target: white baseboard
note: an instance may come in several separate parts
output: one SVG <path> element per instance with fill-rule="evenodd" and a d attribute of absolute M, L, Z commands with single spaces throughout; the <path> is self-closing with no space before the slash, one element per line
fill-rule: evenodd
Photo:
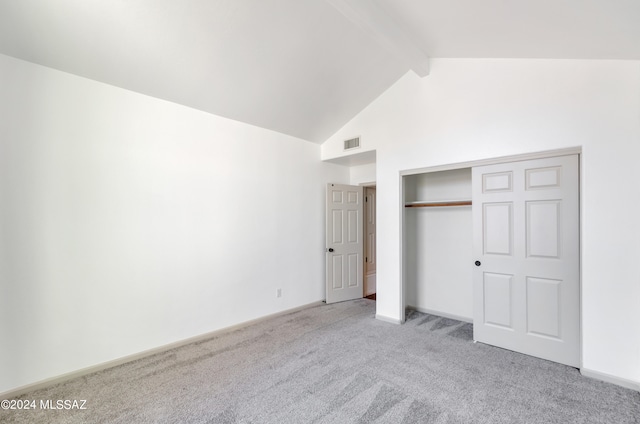
<path fill-rule="evenodd" d="M 400 320 L 395 318 L 393 318 L 378 314 L 376 314 L 375 317 L 378 320 L 389 323 L 396 324 L 403 324 L 404 322 L 404 320 Z"/>
<path fill-rule="evenodd" d="M 416 311 L 433 315 L 439 316 L 456 320 L 464 322 L 473 323 L 473 319 L 471 318 L 456 315 L 440 311 L 431 310 L 431 309 L 412 306 L 407 306 L 408 309 L 412 309 Z"/>
<path fill-rule="evenodd" d="M 602 381 L 640 392 L 640 382 L 626 379 L 615 376 L 608 374 L 583 368 L 580 369 L 581 374 L 585 377 L 596 379 Z"/>
<path fill-rule="evenodd" d="M 324 305 L 324 301 L 318 301 L 258 318 L 244 322 L 228 327 L 168 344 L 112 360 L 53 377 L 22 386 L 0 393 L 0 400 L 11 399 L 26 393 L 44 388 L 86 375 L 101 371 L 152 355 L 160 353 L 189 344 L 200 341 L 254 324 L 258 323 L 265 320 L 294 312 L 316 306 Z"/>

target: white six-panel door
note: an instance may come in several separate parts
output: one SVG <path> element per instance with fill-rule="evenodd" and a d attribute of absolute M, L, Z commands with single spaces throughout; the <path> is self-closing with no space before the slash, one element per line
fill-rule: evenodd
<path fill-rule="evenodd" d="M 363 188 L 358 186 L 327 184 L 326 217 L 326 303 L 331 303 L 349 300 L 363 297 Z"/>
<path fill-rule="evenodd" d="M 579 204 L 579 186 L 578 155 L 559 157 L 477 167 L 473 167 L 473 215 L 475 264 L 473 277 L 474 291 L 474 340 L 576 367 L 580 364 Z"/>

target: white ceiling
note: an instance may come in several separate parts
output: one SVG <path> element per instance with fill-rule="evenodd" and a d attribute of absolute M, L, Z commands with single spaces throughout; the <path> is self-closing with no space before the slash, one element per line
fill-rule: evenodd
<path fill-rule="evenodd" d="M 413 34 L 430 57 L 507 58 L 620 59 L 640 59 L 640 0 L 380 0 L 386 9 Z"/>
<path fill-rule="evenodd" d="M 425 57 L 573 58 L 590 59 L 640 59 L 640 0 L 191 0 L 0 0 L 0 53 L 315 142 L 323 142 L 411 68 L 420 74 Z"/>

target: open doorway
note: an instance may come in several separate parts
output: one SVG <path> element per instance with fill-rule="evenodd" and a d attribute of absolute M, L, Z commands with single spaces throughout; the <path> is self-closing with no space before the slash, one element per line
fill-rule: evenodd
<path fill-rule="evenodd" d="M 326 210 L 326 303 L 332 303 L 364 298 L 375 300 L 376 292 L 376 267 L 377 263 L 376 252 L 376 186 L 361 186 L 328 183 L 327 187 Z"/>
<path fill-rule="evenodd" d="M 376 150 L 368 150 L 331 159 L 325 161 L 349 168 L 349 176 L 350 186 L 328 183 L 327 188 L 326 213 L 326 302 L 328 303 L 376 295 L 376 273 L 377 261 L 375 224 L 377 219 L 376 202 Z M 352 252 L 347 257 L 342 253 L 346 240 L 351 244 L 359 244 L 359 255 Z M 355 208 L 347 212 L 340 203 L 340 199 L 345 199 Z M 352 193 L 336 193 L 344 188 Z M 367 234 L 367 225 L 370 221 L 373 225 Z M 354 210 L 358 203 L 361 207 L 360 212 Z M 368 190 L 368 199 L 365 199 L 365 190 Z M 343 294 L 349 290 L 349 295 Z"/>
<path fill-rule="evenodd" d="M 363 233 L 364 237 L 364 274 L 363 297 L 374 300 L 376 300 L 376 208 L 376 186 L 365 186 L 364 191 L 365 202 L 364 209 L 364 229 Z"/>

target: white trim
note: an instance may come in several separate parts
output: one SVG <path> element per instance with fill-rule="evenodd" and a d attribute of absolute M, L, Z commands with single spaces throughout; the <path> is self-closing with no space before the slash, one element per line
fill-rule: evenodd
<path fill-rule="evenodd" d="M 626 379 L 592 370 L 581 368 L 580 372 L 584 377 L 591 378 L 605 382 L 613 384 L 626 388 L 640 392 L 640 382 Z"/>
<path fill-rule="evenodd" d="M 0 399 L 9 399 L 17 397 L 26 393 L 44 388 L 83 376 L 111 368 L 149 356 L 200 341 L 261 322 L 268 319 L 273 318 L 306 309 L 312 307 L 324 305 L 324 302 L 320 301 L 304 305 L 240 323 L 235 325 L 203 334 L 147 350 L 102 363 L 91 366 L 22 386 L 0 393 Z"/>
<path fill-rule="evenodd" d="M 404 320 L 401 320 L 394 318 L 378 314 L 376 314 L 375 317 L 375 319 L 385 322 L 399 325 L 404 323 Z"/>
<path fill-rule="evenodd" d="M 400 282 L 400 288 L 398 310 L 398 316 L 402 317 L 403 323 L 406 318 L 406 304 L 407 282 L 406 272 L 405 245 L 406 242 L 405 237 L 406 231 L 405 224 L 406 208 L 404 208 L 406 181 L 401 172 L 398 176 L 399 191 L 400 195 L 399 212 L 399 242 L 398 249 L 400 261 L 399 262 L 399 273 L 398 277 Z"/>
<path fill-rule="evenodd" d="M 400 176 L 405 176 L 426 173 L 443 171 L 489 165 L 545 158 L 572 155 L 578 155 L 582 154 L 582 147 L 572 147 L 570 148 L 528 153 L 477 160 L 450 164 L 440 165 L 429 167 L 400 171 Z"/>
<path fill-rule="evenodd" d="M 464 317 L 444 312 L 432 310 L 431 309 L 412 306 L 408 305 L 407 308 L 423 313 L 425 313 L 455 320 L 469 323 L 473 323 L 473 318 Z"/>
<path fill-rule="evenodd" d="M 584 363 L 584 324 L 583 281 L 582 277 L 583 263 L 583 213 L 584 209 L 583 200 L 583 175 L 582 171 L 583 167 L 583 156 L 581 152 L 578 156 L 578 201 L 579 205 L 578 222 L 579 230 L 578 234 L 579 242 L 578 260 L 579 264 L 578 274 L 579 284 L 579 316 L 580 330 L 579 335 L 580 351 L 579 360 L 581 370 Z"/>

